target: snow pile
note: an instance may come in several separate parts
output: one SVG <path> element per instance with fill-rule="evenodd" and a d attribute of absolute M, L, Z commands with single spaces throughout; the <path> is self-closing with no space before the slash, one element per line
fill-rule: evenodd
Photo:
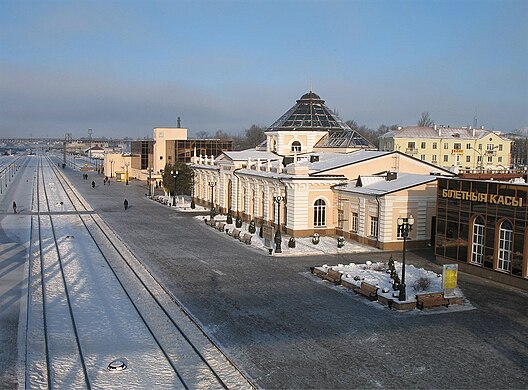
<path fill-rule="evenodd" d="M 379 288 L 378 295 L 387 298 L 394 298 L 394 293 L 398 294 L 392 287 L 392 280 L 386 263 L 382 262 L 377 262 L 373 263 L 369 261 L 363 264 L 349 263 L 351 264 L 339 264 L 331 267 L 326 264 L 314 268 L 325 273 L 332 269 L 343 274 L 341 280 L 360 287 L 362 281 Z M 403 302 L 416 302 L 416 294 L 421 294 L 437 292 L 443 292 L 442 279 L 442 275 L 422 268 L 418 268 L 413 265 L 406 264 L 405 273 L 406 292 L 407 300 Z M 402 262 L 394 261 L 395 269 L 401 280 L 402 270 Z M 459 297 L 463 297 L 462 291 L 457 287 L 454 292 L 454 296 Z"/>
<path fill-rule="evenodd" d="M 295 238 L 295 248 L 291 248 L 287 245 L 291 237 L 283 233 L 282 236 L 281 254 L 274 253 L 275 256 L 299 256 L 323 254 L 338 254 L 351 253 L 374 252 L 381 252 L 381 250 L 357 242 L 349 241 L 345 241 L 344 246 L 339 249 L 337 243 L 337 237 L 321 236 L 317 245 L 312 243 L 312 237 L 299 238 Z M 270 246 L 275 252 L 275 242 L 270 242 L 267 246 L 264 238 L 259 237 L 260 226 L 256 226 L 256 232 L 252 234 L 249 231 L 249 223 L 243 222 L 239 229 L 242 235 L 247 233 L 252 235 L 251 246 L 264 251 L 269 252 Z M 227 215 L 216 215 L 214 218 L 216 222 L 222 222 L 226 223 L 224 230 L 231 232 L 235 228 L 235 216 L 232 224 L 227 224 Z M 210 216 L 196 216 L 195 218 L 201 221 L 210 220 Z"/>

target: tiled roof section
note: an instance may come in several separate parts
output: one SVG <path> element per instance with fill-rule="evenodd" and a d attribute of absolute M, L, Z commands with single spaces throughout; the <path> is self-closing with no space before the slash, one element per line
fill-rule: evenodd
<path fill-rule="evenodd" d="M 413 187 L 434 181 L 439 177 L 432 175 L 426 175 L 403 173 L 398 173 L 397 179 L 389 181 L 386 180 L 372 181 L 366 184 L 363 182 L 363 187 L 356 187 L 356 181 L 353 181 L 345 186 L 340 186 L 339 189 L 350 193 L 355 193 L 369 195 L 383 195 L 404 189 Z M 363 177 L 361 177 L 362 181 Z"/>
<path fill-rule="evenodd" d="M 408 126 L 410 127 L 405 127 L 399 130 L 390 131 L 382 135 L 381 138 L 395 138 L 442 139 L 450 138 L 457 139 L 475 140 L 486 136 L 491 133 L 493 133 L 506 140 L 508 139 L 498 132 L 495 132 L 480 128 L 472 129 L 468 127 L 453 127 L 437 126 L 436 129 L 432 127 Z"/>
<path fill-rule="evenodd" d="M 293 131 L 298 130 L 307 131 L 327 131 L 331 130 L 348 131 L 352 131 L 350 127 L 339 118 L 338 116 L 325 106 L 324 101 L 316 94 L 311 91 L 302 96 L 290 110 L 289 110 L 268 128 L 267 131 Z"/>

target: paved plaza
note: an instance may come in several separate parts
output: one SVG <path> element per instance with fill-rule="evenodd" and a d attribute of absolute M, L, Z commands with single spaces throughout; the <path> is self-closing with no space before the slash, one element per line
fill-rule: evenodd
<path fill-rule="evenodd" d="M 239 367 L 261 388 L 527 388 L 526 368 L 528 364 L 528 314 L 526 308 L 528 293 L 464 274 L 460 274 L 459 283 L 474 310 L 445 312 L 441 309 L 422 312 L 403 313 L 390 310 L 311 276 L 308 268 L 314 265 L 387 260 L 390 252 L 299 257 L 273 257 L 230 238 L 196 220 L 193 215 L 178 212 L 146 199 L 145 186 L 133 181 L 127 186 L 114 182 L 103 187 L 103 177 L 92 173 L 88 181 L 82 180 L 82 174 L 66 169 L 67 176 L 94 209 L 139 257 L 164 286 L 177 298 Z M 440 272 L 431 250 L 409 252 L 408 263 Z M 122 205 L 125 198 L 129 201 L 130 208 L 125 212 Z M 8 203 L 4 198 L 2 206 L 6 212 Z M 400 259 L 400 253 L 392 253 L 395 260 Z M 94 189 L 89 185 L 93 179 L 97 184 Z"/>

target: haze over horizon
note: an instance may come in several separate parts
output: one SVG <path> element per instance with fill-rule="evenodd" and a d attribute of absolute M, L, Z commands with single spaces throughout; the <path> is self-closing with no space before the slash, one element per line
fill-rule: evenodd
<path fill-rule="evenodd" d="M 344 120 L 352 120 L 375 129 L 382 124 L 415 125 L 423 111 L 427 111 L 436 123 L 454 126 L 472 125 L 476 115 L 478 126 L 507 132 L 528 127 L 528 4 L 525 0 L 443 1 L 389 0 L 325 1 L 64 1 L 2 0 L 0 4 L 0 136 L 63 137 L 67 131 L 75 137 L 87 136 L 87 129 L 92 128 L 94 137 L 151 137 L 153 127 L 176 126 L 178 116 L 191 137 L 200 131 L 238 134 L 253 124 L 269 126 L 293 105 L 301 95 L 312 89 Z"/>

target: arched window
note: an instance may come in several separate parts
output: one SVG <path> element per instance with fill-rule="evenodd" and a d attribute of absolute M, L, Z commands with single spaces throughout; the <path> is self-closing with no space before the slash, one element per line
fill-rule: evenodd
<path fill-rule="evenodd" d="M 484 235 L 485 223 L 484 219 L 479 215 L 474 221 L 473 225 L 472 248 L 471 262 L 480 265 L 482 265 L 484 254 Z"/>
<path fill-rule="evenodd" d="M 326 225 L 326 204 L 324 200 L 320 199 L 319 199 L 315 202 L 314 207 L 314 227 L 321 227 Z"/>
<path fill-rule="evenodd" d="M 505 271 L 510 271 L 512 254 L 513 234 L 513 228 L 510 222 L 506 220 L 501 223 L 499 231 L 498 263 L 498 269 Z"/>
<path fill-rule="evenodd" d="M 298 141 L 294 141 L 291 146 L 291 151 L 294 152 L 301 152 L 301 143 Z"/>

